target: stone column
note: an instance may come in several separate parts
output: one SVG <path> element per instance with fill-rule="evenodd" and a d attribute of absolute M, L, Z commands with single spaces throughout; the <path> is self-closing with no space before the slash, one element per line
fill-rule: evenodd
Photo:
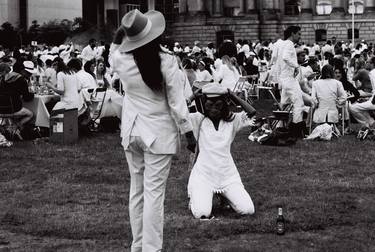
<path fill-rule="evenodd" d="M 245 0 L 239 0 L 240 11 L 238 15 L 243 15 L 247 12 L 246 7 L 246 5 Z"/>
<path fill-rule="evenodd" d="M 221 0 L 213 0 L 213 12 L 212 10 L 213 16 L 222 16 L 223 14 L 223 1 Z"/>
<path fill-rule="evenodd" d="M 254 12 L 256 10 L 255 1 L 257 0 L 246 0 L 246 8 L 247 8 L 246 12 Z"/>
<path fill-rule="evenodd" d="M 148 0 L 148 10 L 155 10 L 155 0 Z"/>
<path fill-rule="evenodd" d="M 182 14 L 186 14 L 187 10 L 187 1 L 185 0 L 180 0 L 179 3 L 179 13 Z"/>

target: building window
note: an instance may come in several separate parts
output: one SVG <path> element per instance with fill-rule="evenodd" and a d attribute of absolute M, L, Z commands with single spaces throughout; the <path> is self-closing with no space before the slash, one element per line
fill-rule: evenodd
<path fill-rule="evenodd" d="M 301 12 L 301 0 L 290 0 L 285 3 L 285 15 L 299 15 Z"/>
<path fill-rule="evenodd" d="M 234 42 L 234 33 L 232 31 L 228 30 L 223 30 L 216 33 L 216 43 L 219 47 L 223 42 L 223 41 L 228 40 L 232 40 L 230 41 Z"/>
<path fill-rule="evenodd" d="M 160 1 L 155 1 L 155 9 L 163 13 L 167 21 L 174 21 L 177 16 L 178 16 L 179 12 L 179 0 L 162 0 L 164 1 L 158 0 Z"/>
<path fill-rule="evenodd" d="M 359 29 L 354 29 L 354 38 L 357 39 L 359 38 Z M 348 29 L 348 39 L 351 40 L 352 38 L 352 29 Z"/>
<path fill-rule="evenodd" d="M 348 6 L 348 10 L 349 14 L 363 14 L 364 12 L 364 0 L 349 0 Z"/>
<path fill-rule="evenodd" d="M 327 39 L 327 30 L 323 29 L 319 29 L 315 31 L 316 42 L 320 42 L 328 40 Z"/>
<path fill-rule="evenodd" d="M 141 6 L 138 4 L 126 4 L 124 5 L 125 13 L 126 13 L 131 11 L 135 9 L 136 9 L 140 10 Z"/>
<path fill-rule="evenodd" d="M 317 15 L 327 15 L 331 14 L 332 10 L 332 1 L 330 0 L 318 0 L 317 2 L 316 9 Z"/>

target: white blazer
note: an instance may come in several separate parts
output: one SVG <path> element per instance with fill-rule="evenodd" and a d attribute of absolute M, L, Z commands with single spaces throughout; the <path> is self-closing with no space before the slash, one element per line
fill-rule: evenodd
<path fill-rule="evenodd" d="M 117 45 L 112 44 L 111 51 L 111 59 L 114 72 L 117 72 L 123 84 L 125 94 L 123 102 L 121 130 L 122 144 L 126 150 L 129 145 L 130 136 L 140 136 L 150 152 L 157 154 L 176 154 L 179 144 L 179 129 L 182 134 L 192 130 L 192 125 L 189 119 L 189 111 L 184 97 L 183 88 L 184 84 L 180 75 L 177 61 L 175 57 L 169 54 L 162 52 L 160 53 L 161 61 L 161 69 L 165 82 L 165 92 L 157 93 L 153 91 L 145 84 L 137 67 L 132 54 L 128 53 L 120 52 Z"/>

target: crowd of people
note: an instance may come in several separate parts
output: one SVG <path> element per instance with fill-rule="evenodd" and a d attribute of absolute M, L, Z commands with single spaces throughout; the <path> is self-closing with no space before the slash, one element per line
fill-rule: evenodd
<path fill-rule="evenodd" d="M 194 218 L 211 219 L 213 194 L 221 194 L 236 212 L 242 215 L 253 214 L 255 209 L 252 199 L 244 187 L 230 152 L 230 147 L 237 132 L 247 126 L 254 125 L 255 110 L 245 101 L 238 98 L 237 94 L 244 94 L 245 100 L 249 86 L 272 86 L 280 90 L 280 108 L 291 107 L 292 119 L 288 127 L 290 135 L 296 139 L 306 137 L 306 112 L 312 113 L 312 125 L 327 124 L 335 125 L 342 118 L 346 123 L 345 133 L 352 131 L 349 122 L 351 117 L 363 126 L 357 135 L 361 138 L 375 128 L 375 121 L 372 113 L 375 109 L 374 93 L 375 89 L 375 48 L 364 40 L 355 46 L 333 38 L 322 45 L 307 45 L 301 42 L 301 29 L 297 25 L 286 28 L 283 39 L 253 43 L 248 40 L 240 40 L 236 43 L 227 39 L 216 49 L 213 43 L 208 43 L 204 48 L 198 40 L 191 49 L 187 43 L 183 48 L 178 41 L 170 47 L 162 42 L 161 37 L 165 29 L 165 20 L 161 12 L 151 11 L 144 14 L 134 9 L 124 16 L 110 46 L 103 43 L 99 46 L 93 38 L 81 52 L 71 43 L 52 47 L 44 46 L 24 48 L 11 51 L 0 48 L 0 95 L 10 94 L 13 106 L 10 111 L 6 100 L 1 99 L 0 114 L 12 114 L 16 116 L 19 129 L 32 122 L 34 115 L 30 110 L 22 106 L 23 102 L 32 100 L 36 90 L 43 86 L 60 97 L 47 106 L 52 114 L 57 110 L 76 108 L 79 115 L 84 115 L 90 107 L 92 89 L 101 88 L 112 90 L 109 96 L 122 96 L 121 129 L 122 145 L 124 149 L 131 177 L 129 201 L 129 212 L 133 238 L 132 251 L 157 251 L 162 248 L 165 187 L 173 155 L 178 151 L 180 134 L 185 134 L 189 151 L 196 152 L 188 184 L 189 206 Z M 243 108 L 242 112 L 234 113 L 230 107 L 229 100 Z M 345 106 L 341 116 L 338 108 Z M 246 85 L 237 85 L 242 79 Z M 202 102 L 199 108 L 198 100 Z"/>

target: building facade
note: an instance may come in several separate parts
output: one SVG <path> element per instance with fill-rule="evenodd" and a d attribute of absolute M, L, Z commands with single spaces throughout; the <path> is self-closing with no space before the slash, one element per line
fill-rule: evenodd
<path fill-rule="evenodd" d="M 82 1 L 72 0 L 63 0 L 65 1 L 57 0 L 0 0 L 0 25 L 6 22 L 10 22 L 13 26 L 21 28 L 27 28 L 31 25 L 33 20 L 36 20 L 40 24 L 56 19 L 61 20 L 65 19 L 72 20 L 77 17 L 82 17 Z"/>
<path fill-rule="evenodd" d="M 170 36 L 177 41 L 192 44 L 195 39 L 204 43 L 213 42 L 218 45 L 225 39 L 230 39 L 234 41 L 238 39 L 259 40 L 273 40 L 283 37 L 283 32 L 288 25 L 299 25 L 302 29 L 302 41 L 307 43 L 322 42 L 332 37 L 346 41 L 352 39 L 352 19 L 354 15 L 354 34 L 356 39 L 364 39 L 370 41 L 375 41 L 375 0 L 179 0 L 179 15 L 177 20 L 171 23 L 169 28 Z"/>
<path fill-rule="evenodd" d="M 33 20 L 37 20 L 40 24 L 55 19 L 67 19 L 72 20 L 76 17 L 81 17 L 89 23 L 98 27 L 105 25 L 115 28 L 119 25 L 123 15 L 133 9 L 139 9 L 144 12 L 150 9 L 160 10 L 165 16 L 168 22 L 166 34 L 172 40 L 190 44 L 197 40 L 203 43 L 213 42 L 218 46 L 225 38 L 235 41 L 239 39 L 258 40 L 274 40 L 281 37 L 285 28 L 290 25 L 298 25 L 302 27 L 302 41 L 309 43 L 324 41 L 334 36 L 339 40 L 351 40 L 353 31 L 356 39 L 375 40 L 375 0 L 63 0 L 0 0 L 0 24 L 8 21 L 17 27 L 29 27 Z M 353 16 L 355 21 L 353 27 L 352 22 Z"/>

